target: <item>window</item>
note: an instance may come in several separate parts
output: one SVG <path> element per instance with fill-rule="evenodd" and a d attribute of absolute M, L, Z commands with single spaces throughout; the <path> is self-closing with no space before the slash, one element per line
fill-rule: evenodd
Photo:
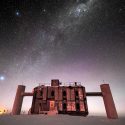
<path fill-rule="evenodd" d="M 67 106 L 65 102 L 63 105 L 63 110 L 66 110 L 67 108 Z"/>
<path fill-rule="evenodd" d="M 40 91 L 40 96 L 43 96 L 43 91 Z"/>
<path fill-rule="evenodd" d="M 76 103 L 76 110 L 80 110 L 80 106 L 79 103 Z"/>
<path fill-rule="evenodd" d="M 75 95 L 78 96 L 78 91 L 75 91 Z"/>
<path fill-rule="evenodd" d="M 39 107 L 41 107 L 41 103 L 39 103 Z"/>
<path fill-rule="evenodd" d="M 63 96 L 66 96 L 66 91 L 63 91 Z"/>
<path fill-rule="evenodd" d="M 54 91 L 51 91 L 51 96 L 54 96 L 55 95 Z"/>

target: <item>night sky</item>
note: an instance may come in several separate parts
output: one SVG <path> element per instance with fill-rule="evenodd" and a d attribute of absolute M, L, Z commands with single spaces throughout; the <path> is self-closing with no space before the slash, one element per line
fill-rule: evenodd
<path fill-rule="evenodd" d="M 11 109 L 12 107 L 16 90 L 18 84 L 22 84 L 27 86 L 26 91 L 32 91 L 33 88 L 41 83 L 50 83 L 51 79 L 57 79 L 68 84 L 67 82 L 81 82 L 86 87 L 86 91 L 100 91 L 99 85 L 103 83 L 109 83 L 112 91 L 117 110 L 120 115 L 125 115 L 125 67 L 125 0 L 2 0 L 0 3 L 0 106 Z M 104 106 L 102 98 L 89 98 L 88 99 L 90 114 L 98 114 L 100 113 L 105 114 Z M 22 109 L 27 110 L 31 107 L 31 98 L 25 97 Z"/>

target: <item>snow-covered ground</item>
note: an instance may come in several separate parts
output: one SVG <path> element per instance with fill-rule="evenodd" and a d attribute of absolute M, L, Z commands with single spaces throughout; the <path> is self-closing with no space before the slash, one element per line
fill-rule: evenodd
<path fill-rule="evenodd" d="M 124 118 L 120 118 L 116 120 L 112 119 L 108 119 L 105 117 L 91 116 L 85 117 L 77 116 L 61 115 L 47 116 L 49 115 L 20 115 L 16 116 L 10 115 L 1 115 L 0 118 L 0 125 L 51 125 L 49 124 L 54 125 L 124 125 L 125 123 L 125 116 Z"/>

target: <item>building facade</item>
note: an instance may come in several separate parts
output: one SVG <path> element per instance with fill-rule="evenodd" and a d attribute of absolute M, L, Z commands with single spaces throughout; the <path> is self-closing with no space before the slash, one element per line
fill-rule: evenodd
<path fill-rule="evenodd" d="M 86 87 L 79 85 L 78 86 L 76 82 L 74 85 L 66 86 L 62 86 L 59 81 L 60 80 L 52 80 L 51 82 L 51 86 L 47 86 L 43 85 L 36 87 L 34 89 L 33 99 L 30 113 L 33 114 L 42 114 L 46 113 L 46 114 L 50 112 L 55 112 L 59 114 L 64 114 L 77 115 L 81 115 L 85 116 L 88 115 L 88 111 L 86 95 L 85 88 Z"/>

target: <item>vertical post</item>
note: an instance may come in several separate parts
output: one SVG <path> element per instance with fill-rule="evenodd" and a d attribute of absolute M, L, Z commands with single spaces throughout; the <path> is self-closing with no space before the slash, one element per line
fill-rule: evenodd
<path fill-rule="evenodd" d="M 118 117 L 118 116 L 115 106 L 112 95 L 109 84 L 104 84 L 100 85 L 100 86 L 102 93 L 102 95 L 104 102 L 105 107 L 107 115 L 108 118 L 111 119 L 117 119 Z"/>
<path fill-rule="evenodd" d="M 21 85 L 18 85 L 18 86 L 15 98 L 13 106 L 12 113 L 14 115 L 19 115 L 21 111 L 22 104 L 23 100 L 23 95 L 22 95 L 25 91 L 25 86 Z"/>

